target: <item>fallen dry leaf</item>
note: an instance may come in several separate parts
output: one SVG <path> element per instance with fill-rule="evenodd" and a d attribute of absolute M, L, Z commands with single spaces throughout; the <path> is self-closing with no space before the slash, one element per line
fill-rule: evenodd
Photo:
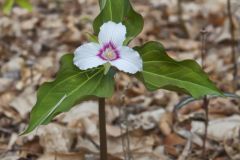
<path fill-rule="evenodd" d="M 240 127 L 240 116 L 236 115 L 235 115 L 228 117 L 224 118 L 220 118 L 215 120 L 211 120 L 209 123 L 208 132 L 208 138 L 218 141 L 223 141 L 225 137 L 226 136 L 232 133 L 236 127 Z M 191 125 L 192 127 L 191 131 L 198 134 L 203 135 L 204 131 L 204 124 L 201 122 L 193 121 Z"/>

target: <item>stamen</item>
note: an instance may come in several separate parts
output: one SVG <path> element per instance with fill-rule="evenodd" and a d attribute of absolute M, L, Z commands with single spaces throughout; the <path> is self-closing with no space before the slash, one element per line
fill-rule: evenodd
<path fill-rule="evenodd" d="M 107 51 L 106 53 L 105 51 L 105 56 L 110 60 L 114 58 L 115 57 L 113 52 L 111 51 Z"/>

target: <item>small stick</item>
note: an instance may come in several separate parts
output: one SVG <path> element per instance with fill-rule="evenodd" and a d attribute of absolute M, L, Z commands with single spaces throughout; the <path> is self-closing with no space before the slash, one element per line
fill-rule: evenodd
<path fill-rule="evenodd" d="M 122 123 L 120 120 L 119 128 L 120 126 L 121 137 L 122 147 L 124 159 L 127 160 L 128 156 L 126 151 L 125 138 L 123 134 L 124 134 L 122 125 L 120 124 Z M 126 89 L 125 88 L 123 92 L 121 92 L 121 94 L 120 99 L 118 107 L 119 111 L 119 117 L 121 117 L 122 111 L 122 107 L 125 106 L 125 93 Z M 119 84 L 116 83 L 116 92 L 118 93 L 120 90 Z M 117 73 L 115 77 L 115 79 L 116 79 L 116 78 L 118 75 Z M 117 81 L 117 80 L 114 80 L 116 81 Z"/>
<path fill-rule="evenodd" d="M 206 96 L 205 96 L 203 100 L 203 104 L 202 107 L 205 111 L 206 116 L 205 123 L 204 137 L 203 139 L 202 156 L 205 157 L 206 157 L 206 144 L 208 131 L 209 119 L 209 111 L 208 104 L 209 106 L 209 101 Z"/>
<path fill-rule="evenodd" d="M 126 149 L 125 140 L 123 134 L 124 134 L 122 124 L 121 126 L 121 122 L 120 121 L 119 128 L 120 126 L 121 139 L 123 154 L 125 160 L 126 160 L 128 156 L 127 157 L 127 153 L 125 147 Z M 120 117 L 122 113 L 121 110 L 120 106 L 118 107 L 119 111 L 119 117 Z"/>
<path fill-rule="evenodd" d="M 127 150 L 128 160 L 133 160 L 133 156 L 132 156 L 130 143 L 129 130 L 128 114 L 125 109 L 125 116 L 126 130 L 126 136 L 127 146 Z"/>
<path fill-rule="evenodd" d="M 127 160 L 133 160 L 133 158 L 131 152 L 130 143 L 129 130 L 128 126 L 129 128 L 128 119 L 128 112 L 126 110 L 126 106 L 125 101 L 126 95 L 125 97 L 126 92 L 129 88 L 130 84 L 128 84 L 126 88 L 125 86 L 123 93 L 122 91 L 121 102 L 121 107 L 123 107 L 124 121 L 124 122 L 126 126 L 126 132 L 124 136 L 123 135 L 122 133 L 122 142 L 124 155 L 124 159 Z M 122 132 L 122 128 L 120 123 L 121 134 Z M 119 111 L 121 114 L 121 110 L 119 105 Z"/>
<path fill-rule="evenodd" d="M 126 129 L 126 135 L 127 149 L 128 160 L 134 160 L 133 157 L 131 150 L 130 142 L 131 144 L 130 140 L 129 133 L 129 125 L 128 116 L 129 114 L 127 109 L 125 105 L 124 107 L 124 114 L 125 118 L 123 119 L 125 119 Z M 127 85 L 127 89 L 132 88 L 132 85 L 134 84 L 130 83 Z"/>
<path fill-rule="evenodd" d="M 100 142 L 100 160 L 107 160 L 107 142 L 106 129 L 106 125 L 105 108 L 105 98 L 100 98 L 98 99 L 99 107 L 99 126 Z"/>
<path fill-rule="evenodd" d="M 236 59 L 237 57 L 236 58 L 235 45 L 235 38 L 234 29 L 234 25 L 231 9 L 231 1 L 229 0 L 227 0 L 227 8 L 229 21 L 230 25 L 231 41 L 231 51 L 232 55 L 233 71 L 233 88 L 235 92 L 237 85 L 236 87 L 237 83 L 237 74 L 238 68 Z"/>
<path fill-rule="evenodd" d="M 203 140 L 202 153 L 202 157 L 206 157 L 206 145 L 208 129 L 209 119 L 209 109 L 208 107 L 209 103 L 209 99 L 208 101 L 207 96 L 204 96 L 203 101 L 202 107 L 205 111 L 205 117 L 206 115 L 205 123 L 205 127 Z M 201 38 L 202 44 L 201 53 L 202 65 L 203 70 L 204 68 L 204 61 L 206 57 L 206 40 L 208 32 L 203 28 L 201 31 Z"/>

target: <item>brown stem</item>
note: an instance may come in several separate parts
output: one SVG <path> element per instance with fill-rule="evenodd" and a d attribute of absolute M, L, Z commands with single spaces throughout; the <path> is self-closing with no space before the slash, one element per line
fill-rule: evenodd
<path fill-rule="evenodd" d="M 204 27 L 201 31 L 201 44 L 202 42 L 201 51 L 201 64 L 203 69 L 206 67 L 204 66 L 204 64 L 205 66 L 204 61 L 206 57 L 206 38 L 207 32 L 205 28 Z"/>
<path fill-rule="evenodd" d="M 206 115 L 205 120 L 205 127 L 203 141 L 202 152 L 202 156 L 205 157 L 206 157 L 206 147 L 207 135 L 208 131 L 209 119 L 209 109 L 208 107 L 209 101 L 206 96 L 205 96 L 203 100 L 203 104 L 202 106 L 205 111 L 205 117 Z"/>
<path fill-rule="evenodd" d="M 99 126 L 100 142 L 100 160 L 107 160 L 107 143 L 106 128 L 106 124 L 105 107 L 105 98 L 99 98 L 98 102 L 99 104 Z"/>
<path fill-rule="evenodd" d="M 209 101 L 206 95 L 205 97 L 204 95 L 202 107 L 204 109 L 205 113 L 205 127 L 203 140 L 202 153 L 202 157 L 205 158 L 206 156 L 206 145 L 208 129 L 209 119 L 209 111 L 208 104 L 209 106 Z M 204 61 L 206 57 L 206 41 L 208 34 L 208 32 L 203 28 L 201 31 L 201 38 L 202 44 L 201 53 L 202 65 L 203 70 L 204 68 Z"/>
<path fill-rule="evenodd" d="M 121 102 L 119 108 L 122 107 L 123 109 L 123 113 L 124 123 L 126 126 L 126 131 L 125 135 L 121 132 L 122 137 L 122 141 L 124 157 L 125 160 L 130 160 L 134 159 L 132 157 L 130 145 L 129 129 L 128 125 L 129 127 L 128 120 L 128 113 L 126 109 L 125 98 L 126 98 L 125 95 L 127 91 L 130 87 L 130 86 L 129 82 L 128 85 L 125 87 L 123 92 L 122 93 Z M 122 128 L 120 123 L 120 127 L 121 131 L 122 131 Z M 120 111 L 121 114 L 121 109 L 119 109 Z"/>
<path fill-rule="evenodd" d="M 227 8 L 229 21 L 230 25 L 231 41 L 231 51 L 232 55 L 233 71 L 233 88 L 235 91 L 237 83 L 236 81 L 237 75 L 238 66 L 237 65 L 236 59 L 235 44 L 235 38 L 234 29 L 234 25 L 231 9 L 231 1 L 229 0 L 227 0 Z"/>

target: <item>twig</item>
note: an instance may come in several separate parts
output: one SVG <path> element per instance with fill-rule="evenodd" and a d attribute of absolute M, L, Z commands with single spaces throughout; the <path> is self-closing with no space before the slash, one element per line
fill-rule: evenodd
<path fill-rule="evenodd" d="M 100 160 L 107 160 L 107 142 L 106 129 L 106 125 L 105 108 L 105 98 L 100 98 L 98 99 L 99 107 L 99 126 L 100 142 Z"/>
<path fill-rule="evenodd" d="M 126 127 L 126 131 L 124 136 L 124 140 L 125 150 L 126 154 L 124 155 L 126 155 L 125 160 L 133 160 L 131 150 L 130 144 L 129 131 L 129 127 L 128 116 L 128 112 L 126 108 L 126 106 L 124 106 L 123 114 L 124 116 L 123 115 L 124 119 L 124 123 Z"/>
<path fill-rule="evenodd" d="M 202 59 L 201 63 L 203 70 L 205 67 L 205 66 L 204 62 L 206 58 L 207 52 L 207 48 L 206 50 L 207 46 L 206 45 L 207 37 L 209 33 L 205 28 L 202 28 L 201 32 L 200 30 L 201 36 L 201 44 L 202 42 L 201 51 L 201 61 Z"/>
<path fill-rule="evenodd" d="M 121 124 L 121 122 L 120 120 L 119 127 L 120 127 L 121 139 L 122 147 L 124 159 L 127 159 L 127 153 L 125 147 L 126 149 L 125 144 L 125 142 L 123 128 Z M 119 117 L 121 117 L 122 111 L 121 112 L 121 107 L 118 107 L 119 111 Z"/>
<path fill-rule="evenodd" d="M 125 86 L 122 92 L 119 93 L 121 93 L 119 99 L 119 106 L 118 104 L 119 112 L 119 118 L 123 113 L 123 123 L 125 124 L 126 128 L 126 130 L 124 134 L 123 131 L 123 127 L 121 125 L 122 121 L 120 121 L 120 126 L 121 136 L 122 146 L 124 158 L 124 160 L 133 160 L 133 157 L 131 151 L 130 145 L 129 130 L 128 125 L 129 127 L 128 120 L 128 113 L 126 107 L 125 99 L 126 97 L 125 95 L 129 88 L 131 88 L 131 84 L 129 83 Z M 118 84 L 116 86 L 117 91 L 119 92 L 119 88 L 120 88 Z M 115 77 L 116 78 L 118 75 L 115 76 Z M 123 107 L 123 112 L 122 110 Z"/>
<path fill-rule="evenodd" d="M 125 118 L 126 130 L 126 134 L 127 146 L 127 150 L 128 160 L 133 160 L 133 157 L 131 151 L 130 142 L 129 133 L 129 129 L 128 114 L 126 110 L 125 109 L 125 114 L 124 112 Z"/>
<path fill-rule="evenodd" d="M 203 140 L 202 153 L 202 157 L 206 157 L 206 145 L 208 129 L 209 119 L 209 110 L 208 106 L 209 104 L 209 100 L 206 95 L 205 97 L 204 95 L 202 107 L 205 111 L 205 117 L 206 115 L 205 123 L 205 127 Z M 206 57 L 206 41 L 208 34 L 208 32 L 203 28 L 201 31 L 201 38 L 202 44 L 201 53 L 202 65 L 203 70 L 204 68 L 204 61 Z"/>
<path fill-rule="evenodd" d="M 233 71 L 233 88 L 235 92 L 237 85 L 237 74 L 238 68 L 236 59 L 237 57 L 236 58 L 235 46 L 235 42 L 234 25 L 231 9 L 231 1 L 229 0 L 227 0 L 227 8 L 229 21 L 230 25 L 231 41 L 231 51 L 232 55 Z"/>
<path fill-rule="evenodd" d="M 208 131 L 209 119 L 209 109 L 208 107 L 209 103 L 209 99 L 207 99 L 206 95 L 203 100 L 203 104 L 202 107 L 205 111 L 205 117 L 206 115 L 205 123 L 205 127 L 203 140 L 202 155 L 204 157 L 206 157 L 206 144 Z"/>
<path fill-rule="evenodd" d="M 129 125 L 128 116 L 129 114 L 127 109 L 125 105 L 124 109 L 124 113 L 126 128 L 126 135 L 127 147 L 127 151 L 128 159 L 126 160 L 134 160 L 131 150 L 130 142 L 129 131 Z M 131 85 L 133 85 L 132 83 L 128 83 L 127 87 L 127 91 L 128 89 L 134 87 Z"/>
<path fill-rule="evenodd" d="M 121 124 L 122 124 L 121 118 L 122 112 L 122 106 L 125 106 L 125 90 L 126 90 L 125 88 L 123 92 L 121 92 L 118 105 L 119 115 L 120 120 L 119 124 L 121 135 L 121 139 L 123 154 L 125 160 L 126 160 L 128 156 L 127 155 L 126 147 L 125 142 L 123 128 Z M 119 91 L 120 93 L 119 84 L 116 84 L 116 90 L 117 94 Z M 115 80 L 118 75 L 117 73 L 115 76 Z M 115 81 L 117 81 L 116 79 Z"/>
<path fill-rule="evenodd" d="M 100 146 L 92 139 L 92 137 L 87 134 L 84 133 L 83 136 L 84 137 L 90 141 L 98 150 L 100 150 Z"/>

